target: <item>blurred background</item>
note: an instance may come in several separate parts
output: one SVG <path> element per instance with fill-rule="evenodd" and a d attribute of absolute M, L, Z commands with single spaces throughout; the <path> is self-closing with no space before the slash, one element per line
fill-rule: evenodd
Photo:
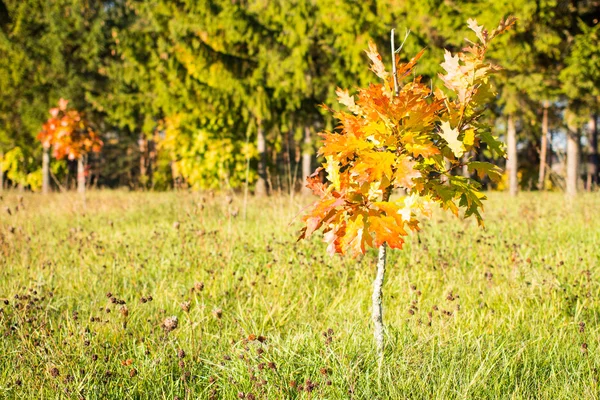
<path fill-rule="evenodd" d="M 519 190 L 596 190 L 598 181 L 598 118 L 600 94 L 600 1 L 520 0 L 493 1 L 313 0 L 113 0 L 0 0 L 0 135 L 1 187 L 35 191 L 65 191 L 77 186 L 77 159 L 43 160 L 44 147 L 37 136 L 61 98 L 81 114 L 105 146 L 84 158 L 87 187 L 141 190 L 200 189 L 248 190 L 257 194 L 302 192 L 302 180 L 317 166 L 318 131 L 335 128 L 336 122 L 318 106 L 322 103 L 336 107 L 335 87 L 354 89 L 377 79 L 369 70 L 365 50 L 370 39 L 376 42 L 388 65 L 389 31 L 394 27 L 402 40 L 407 29 L 411 31 L 401 55 L 408 60 L 422 48 L 428 48 L 416 71 L 430 80 L 436 80 L 445 49 L 458 52 L 473 35 L 465 22 L 471 17 L 492 30 L 504 16 L 513 15 L 519 19 L 516 28 L 495 40 L 489 59 L 505 68 L 494 77 L 499 94 L 488 115 L 495 134 L 507 142 L 511 163 L 501 160 L 493 161 L 509 171 L 498 185 L 486 182 L 488 189 L 509 190 L 514 194 Z M 49 178 L 44 183 L 42 165 L 49 166 Z M 485 150 L 475 157 L 490 161 L 490 155 Z"/>

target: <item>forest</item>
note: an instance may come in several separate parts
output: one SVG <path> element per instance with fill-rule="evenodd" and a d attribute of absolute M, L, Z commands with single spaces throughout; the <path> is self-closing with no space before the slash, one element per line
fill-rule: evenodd
<path fill-rule="evenodd" d="M 400 56 L 404 61 L 426 49 L 415 71 L 432 85 L 439 81 L 439 62 L 446 49 L 454 53 L 465 45 L 468 18 L 476 18 L 483 26 L 496 26 L 501 18 L 511 15 L 518 19 L 514 28 L 493 42 L 486 57 L 504 69 L 492 77 L 498 93 L 485 115 L 494 135 L 506 144 L 507 161 L 484 146 L 474 159 L 493 162 L 506 171 L 499 182 L 483 181 L 486 188 L 516 193 L 520 190 L 591 191 L 598 187 L 598 120 L 600 93 L 600 4 L 593 0 L 506 1 L 302 0 L 0 0 L 0 137 L 1 187 L 35 191 L 64 191 L 76 185 L 78 160 L 71 154 L 67 157 L 48 156 L 39 134 L 62 98 L 87 121 L 103 145 L 101 151 L 91 151 L 81 160 L 88 187 L 166 190 L 186 188 L 250 191 L 258 195 L 304 191 L 303 181 L 323 159 L 316 153 L 321 140 L 318 133 L 336 128 L 336 121 L 322 106 L 335 107 L 337 86 L 350 89 L 366 86 L 377 78 L 365 68 L 367 43 L 372 40 L 382 49 L 388 48 L 390 29 L 395 28 L 403 44 Z M 472 173 L 466 167 L 454 169 L 453 174 L 468 176 Z M 388 52 L 381 52 L 385 63 L 391 63 Z"/>

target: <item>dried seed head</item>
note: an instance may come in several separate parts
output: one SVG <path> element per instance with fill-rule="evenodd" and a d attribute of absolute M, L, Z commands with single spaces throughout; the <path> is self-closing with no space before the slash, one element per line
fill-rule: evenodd
<path fill-rule="evenodd" d="M 55 378 L 59 376 L 60 374 L 58 368 L 54 367 L 50 369 L 50 375 Z"/>
<path fill-rule="evenodd" d="M 191 306 L 191 302 L 189 301 L 183 301 L 180 306 L 183 311 L 187 313 L 188 312 L 190 311 Z"/>
<path fill-rule="evenodd" d="M 223 318 L 222 317 L 223 312 L 222 309 L 218 308 L 213 311 L 214 316 L 219 319 Z"/>
<path fill-rule="evenodd" d="M 184 350 L 183 349 L 179 349 L 177 355 L 179 356 L 177 357 L 181 359 L 185 358 L 186 354 Z"/>
<path fill-rule="evenodd" d="M 129 372 L 130 377 L 132 378 L 136 376 L 137 374 L 137 370 L 134 368 L 132 368 Z"/>
<path fill-rule="evenodd" d="M 178 327 L 178 318 L 175 316 L 171 316 L 166 318 L 165 318 L 162 325 L 164 329 L 168 332 L 172 331 Z"/>
<path fill-rule="evenodd" d="M 122 306 L 120 309 L 120 313 L 125 317 L 127 317 L 129 312 L 127 307 L 126 306 Z"/>
<path fill-rule="evenodd" d="M 196 282 L 194 285 L 195 290 L 198 291 L 203 291 L 204 287 L 204 283 L 202 282 Z"/>

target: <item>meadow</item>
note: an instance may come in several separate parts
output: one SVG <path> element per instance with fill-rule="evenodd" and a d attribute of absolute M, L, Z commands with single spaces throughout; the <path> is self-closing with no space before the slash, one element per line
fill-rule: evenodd
<path fill-rule="evenodd" d="M 476 222 L 436 212 L 419 233 L 410 236 L 402 251 L 391 251 L 384 290 L 384 320 L 387 326 L 385 361 L 379 370 L 370 320 L 370 304 L 376 257 L 375 250 L 360 258 L 328 256 L 319 237 L 296 243 L 300 222 L 297 215 L 311 199 L 281 195 L 265 199 L 250 199 L 245 212 L 242 197 L 207 193 L 130 193 L 123 191 L 89 191 L 85 212 L 77 194 L 42 195 L 5 193 L 0 204 L 0 399 L 9 399 L 345 399 L 594 399 L 599 397 L 600 225 L 600 196 L 585 194 L 570 202 L 558 193 L 524 193 L 515 199 L 500 193 L 490 193 L 485 212 L 486 229 L 477 228 Z"/>

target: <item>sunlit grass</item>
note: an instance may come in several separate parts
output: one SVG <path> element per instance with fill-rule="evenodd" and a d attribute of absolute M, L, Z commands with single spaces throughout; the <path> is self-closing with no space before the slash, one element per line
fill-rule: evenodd
<path fill-rule="evenodd" d="M 376 254 L 372 252 L 361 259 L 329 257 L 319 239 L 297 243 L 298 215 L 307 199 L 279 196 L 264 200 L 250 200 L 245 212 L 242 196 L 232 198 L 231 205 L 225 196 L 193 193 L 163 193 L 90 192 L 85 213 L 77 195 L 58 194 L 52 196 L 5 194 L 0 209 L 0 398 L 156 398 L 273 399 L 296 398 L 328 399 L 449 398 L 598 398 L 599 356 L 600 197 L 587 194 L 570 204 L 559 194 L 522 194 L 516 201 L 502 194 L 491 194 L 486 207 L 486 229 L 478 228 L 474 220 L 462 220 L 440 213 L 424 224 L 421 234 L 412 236 L 401 251 L 392 251 L 384 289 L 384 317 L 387 327 L 386 361 L 379 375 L 370 324 L 370 295 Z"/>

